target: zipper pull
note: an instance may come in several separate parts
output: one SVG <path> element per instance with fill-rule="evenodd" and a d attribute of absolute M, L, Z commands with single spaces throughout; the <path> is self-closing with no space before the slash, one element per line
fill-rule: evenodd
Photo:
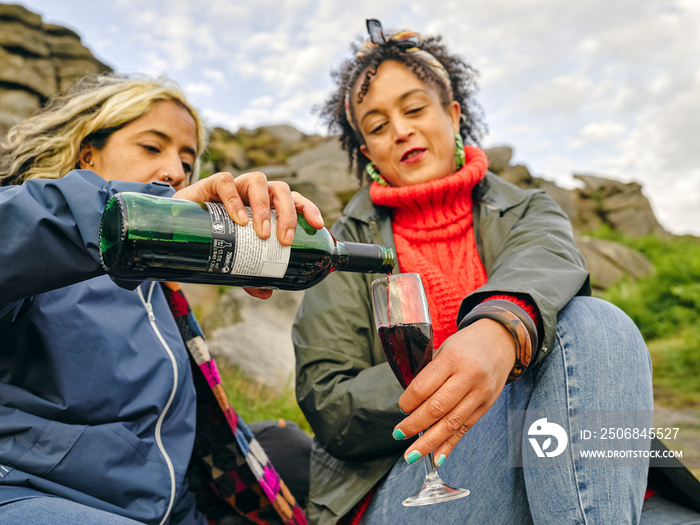
<path fill-rule="evenodd" d="M 152 305 L 149 303 L 145 303 L 146 309 L 147 309 L 148 317 L 150 322 L 155 322 L 156 319 L 154 314 Z"/>

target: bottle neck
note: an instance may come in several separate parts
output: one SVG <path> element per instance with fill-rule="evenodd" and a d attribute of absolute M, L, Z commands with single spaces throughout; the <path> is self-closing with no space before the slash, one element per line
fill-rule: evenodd
<path fill-rule="evenodd" d="M 370 244 L 340 241 L 336 241 L 338 257 L 335 267 L 335 271 L 340 271 L 364 273 L 390 273 L 395 265 L 396 259 L 394 251 L 390 248 L 374 244 Z"/>

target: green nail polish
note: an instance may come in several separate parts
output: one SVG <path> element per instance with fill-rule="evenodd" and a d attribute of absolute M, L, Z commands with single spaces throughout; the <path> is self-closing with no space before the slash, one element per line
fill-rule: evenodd
<path fill-rule="evenodd" d="M 420 459 L 421 455 L 419 452 L 414 450 L 407 454 L 405 458 L 408 464 L 411 464 Z"/>
<path fill-rule="evenodd" d="M 405 434 L 399 429 L 397 427 L 392 433 L 393 438 L 396 440 L 402 440 L 406 438 Z"/>
<path fill-rule="evenodd" d="M 443 454 L 441 454 L 438 458 L 437 457 L 436 464 L 439 468 L 441 466 L 446 458 L 447 457 Z"/>

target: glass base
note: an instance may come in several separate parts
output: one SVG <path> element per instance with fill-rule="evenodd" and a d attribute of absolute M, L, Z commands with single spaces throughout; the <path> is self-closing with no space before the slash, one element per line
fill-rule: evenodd
<path fill-rule="evenodd" d="M 406 499 L 401 503 L 405 506 L 421 506 L 451 501 L 465 497 L 470 494 L 470 489 L 454 488 L 448 486 L 439 478 L 435 480 L 427 480 L 419 492 L 413 496 Z"/>

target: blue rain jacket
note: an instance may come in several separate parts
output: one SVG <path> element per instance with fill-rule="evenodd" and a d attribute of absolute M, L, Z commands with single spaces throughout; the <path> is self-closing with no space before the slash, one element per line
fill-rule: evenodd
<path fill-rule="evenodd" d="M 194 501 L 184 480 L 194 441 L 195 419 L 195 396 L 188 354 L 159 285 L 151 282 L 120 287 L 105 275 L 99 261 L 98 237 L 101 214 L 108 199 L 117 192 L 132 191 L 168 196 L 174 192 L 167 184 L 106 181 L 90 171 L 77 170 L 58 180 L 30 180 L 20 186 L 0 187 L 0 504 L 44 493 L 62 497 L 146 523 L 177 523 L 194 510 Z"/>

